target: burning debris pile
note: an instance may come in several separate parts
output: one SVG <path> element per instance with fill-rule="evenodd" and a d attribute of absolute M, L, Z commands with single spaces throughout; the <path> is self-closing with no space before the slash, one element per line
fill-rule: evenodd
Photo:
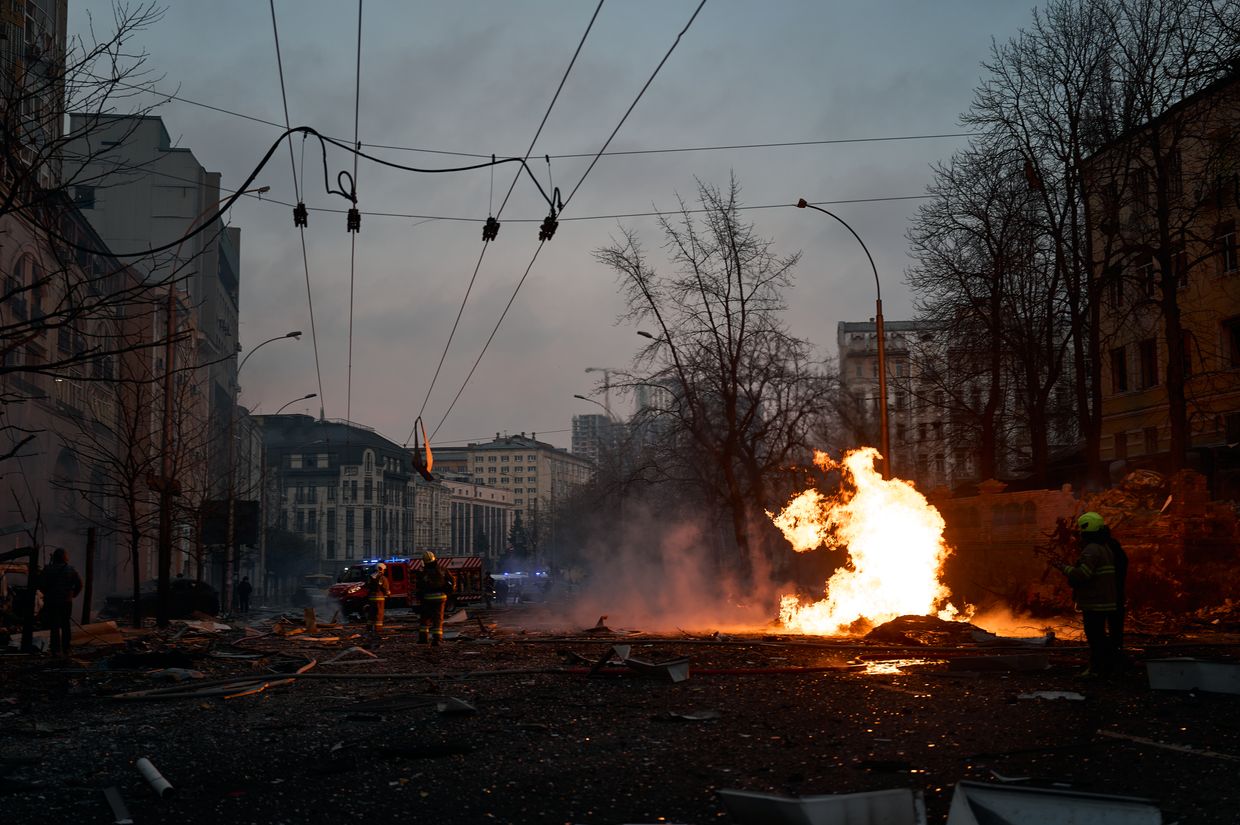
<path fill-rule="evenodd" d="M 826 582 L 823 599 L 806 604 L 794 594 L 781 596 L 780 621 L 789 630 L 808 634 L 853 635 L 902 615 L 935 615 L 947 621 L 960 613 L 949 601 L 950 593 L 941 580 L 943 563 L 951 551 L 943 541 L 944 521 L 936 509 L 907 481 L 883 478 L 873 467 L 878 453 L 870 447 L 846 453 L 838 463 L 822 452 L 815 452 L 815 463 L 825 471 L 838 470 L 842 477 L 839 491 L 829 496 L 813 488 L 799 494 L 778 514 L 768 514 L 797 552 L 809 552 L 822 546 L 846 551 L 849 561 Z"/>

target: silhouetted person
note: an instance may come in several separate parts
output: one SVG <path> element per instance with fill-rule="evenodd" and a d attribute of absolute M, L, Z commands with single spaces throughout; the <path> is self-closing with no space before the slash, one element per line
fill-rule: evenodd
<path fill-rule="evenodd" d="M 239 609 L 242 614 L 248 614 L 250 607 L 250 599 L 253 589 L 248 576 L 244 576 L 238 586 L 238 591 Z"/>
<path fill-rule="evenodd" d="M 1089 667 L 1079 675 L 1085 677 L 1097 677 L 1111 672 L 1115 662 L 1114 644 L 1108 632 L 1114 621 L 1117 606 L 1115 557 L 1111 545 L 1103 539 L 1104 519 L 1097 512 L 1088 512 L 1079 517 L 1077 524 L 1080 534 L 1080 556 L 1074 564 L 1063 564 L 1058 567 L 1067 577 L 1073 589 L 1074 598 L 1081 613 L 1084 630 L 1090 653 Z"/>
<path fill-rule="evenodd" d="M 83 586 L 81 578 L 75 568 L 68 564 L 66 551 L 61 547 L 53 552 L 51 563 L 43 571 L 39 586 L 44 595 L 44 612 L 50 628 L 50 650 L 53 655 L 69 656 L 71 636 L 71 620 L 73 600 L 81 591 Z"/>

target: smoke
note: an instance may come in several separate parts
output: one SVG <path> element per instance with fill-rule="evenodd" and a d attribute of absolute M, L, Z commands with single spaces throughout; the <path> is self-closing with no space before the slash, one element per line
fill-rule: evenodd
<path fill-rule="evenodd" d="M 604 615 L 608 627 L 656 633 L 683 631 L 700 632 L 753 632 L 771 629 L 778 610 L 774 585 L 741 585 L 728 571 L 717 546 L 721 544 L 701 521 L 685 518 L 660 522 L 648 507 L 626 501 L 625 532 L 605 539 L 592 538 L 582 551 L 581 579 L 572 597 L 553 604 L 547 618 L 549 626 L 585 628 L 592 626 Z M 764 569 L 755 569 L 755 579 L 764 579 Z"/>

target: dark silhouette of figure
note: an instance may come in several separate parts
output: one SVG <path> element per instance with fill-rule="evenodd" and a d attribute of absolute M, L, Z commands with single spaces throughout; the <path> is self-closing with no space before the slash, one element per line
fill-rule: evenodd
<path fill-rule="evenodd" d="M 242 614 L 248 614 L 250 609 L 250 600 L 253 588 L 247 575 L 239 583 L 237 590 L 239 603 L 239 609 Z"/>
<path fill-rule="evenodd" d="M 68 564 L 66 551 L 61 547 L 53 552 L 51 563 L 44 569 L 39 586 L 44 595 L 44 612 L 50 628 L 50 650 L 53 655 L 69 656 L 71 635 L 71 620 L 73 601 L 81 592 L 83 585 L 81 578 L 75 568 Z"/>

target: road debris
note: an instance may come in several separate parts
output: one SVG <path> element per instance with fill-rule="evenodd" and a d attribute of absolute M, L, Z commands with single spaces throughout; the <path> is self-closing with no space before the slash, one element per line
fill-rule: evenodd
<path fill-rule="evenodd" d="M 141 757 L 136 761 L 135 765 L 143 777 L 148 783 L 157 796 L 161 798 L 166 798 L 174 792 L 173 786 L 165 779 L 147 757 Z"/>

